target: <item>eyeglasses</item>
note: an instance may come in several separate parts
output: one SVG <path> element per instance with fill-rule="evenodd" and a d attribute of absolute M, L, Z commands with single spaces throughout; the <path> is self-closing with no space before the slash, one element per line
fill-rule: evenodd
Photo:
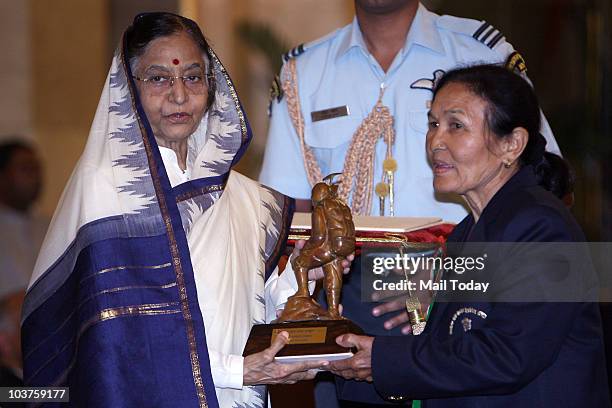
<path fill-rule="evenodd" d="M 158 75 L 151 75 L 144 78 L 134 76 L 134 79 L 143 82 L 146 87 L 154 94 L 165 94 L 172 88 L 176 79 L 181 79 L 186 89 L 193 94 L 201 94 L 205 93 L 207 89 L 206 82 L 203 75 L 195 74 L 190 75 L 180 76 Z"/>

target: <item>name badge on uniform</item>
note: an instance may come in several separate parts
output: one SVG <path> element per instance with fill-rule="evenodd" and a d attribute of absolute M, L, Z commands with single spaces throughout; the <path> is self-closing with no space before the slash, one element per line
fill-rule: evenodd
<path fill-rule="evenodd" d="M 350 115 L 348 105 L 341 106 L 312 112 L 311 113 L 311 118 L 312 122 L 314 122 L 346 116 Z"/>

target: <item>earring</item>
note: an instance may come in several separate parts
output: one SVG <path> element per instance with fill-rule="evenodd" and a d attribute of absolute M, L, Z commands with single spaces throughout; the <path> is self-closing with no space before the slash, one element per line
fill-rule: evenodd
<path fill-rule="evenodd" d="M 506 161 L 508 162 L 504 162 L 504 166 L 505 168 L 509 168 L 511 167 L 513 163 L 510 161 Z"/>

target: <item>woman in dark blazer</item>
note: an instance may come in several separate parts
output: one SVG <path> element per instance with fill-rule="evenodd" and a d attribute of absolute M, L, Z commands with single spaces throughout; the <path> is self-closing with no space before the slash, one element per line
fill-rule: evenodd
<path fill-rule="evenodd" d="M 359 351 L 352 359 L 332 363 L 332 370 L 346 379 L 371 380 L 381 395 L 392 400 L 419 399 L 425 407 L 610 407 L 599 312 L 596 303 L 580 301 L 580 295 L 572 301 L 545 302 L 559 294 L 549 292 L 559 265 L 548 265 L 531 257 L 522 268 L 515 268 L 495 277 L 503 302 L 488 298 L 478 303 L 467 301 L 436 302 L 424 332 L 418 336 L 394 337 L 375 337 L 347 335 L 338 338 L 339 344 L 356 346 Z M 460 194 L 472 211 L 454 230 L 448 241 L 456 243 L 564 243 L 585 241 L 581 229 L 560 200 L 541 186 L 556 185 L 544 154 L 546 142 L 540 134 L 540 109 L 532 88 L 523 78 L 501 67 L 484 65 L 458 69 L 447 73 L 436 86 L 429 118 L 427 152 L 433 168 L 435 192 Z M 515 294 L 542 295 L 522 302 L 512 301 Z M 512 290 L 503 292 L 504 284 L 514 279 Z M 573 292 L 584 289 L 571 287 Z"/>

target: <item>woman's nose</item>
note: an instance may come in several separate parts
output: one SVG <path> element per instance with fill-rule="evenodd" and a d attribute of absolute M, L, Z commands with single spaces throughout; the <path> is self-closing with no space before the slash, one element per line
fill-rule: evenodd
<path fill-rule="evenodd" d="M 175 103 L 180 104 L 185 103 L 188 97 L 188 94 L 182 78 L 176 78 L 173 83 L 171 87 L 170 96 Z"/>
<path fill-rule="evenodd" d="M 426 136 L 426 149 L 428 152 L 432 151 L 434 146 L 438 143 L 439 143 L 440 138 L 438 130 L 438 128 L 430 128 L 427 133 Z"/>

